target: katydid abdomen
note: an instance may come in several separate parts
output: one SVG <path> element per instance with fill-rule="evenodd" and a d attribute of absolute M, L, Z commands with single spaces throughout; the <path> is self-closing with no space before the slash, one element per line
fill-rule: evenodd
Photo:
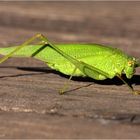
<path fill-rule="evenodd" d="M 111 78 L 113 78 L 116 74 L 120 74 L 125 71 L 123 71 L 129 59 L 133 59 L 134 58 L 130 57 L 121 51 L 117 49 L 110 47 L 106 47 L 101 45 L 93 44 L 55 44 L 56 48 L 57 47 L 66 54 L 76 59 L 81 62 L 83 62 L 90 65 L 95 67 L 107 73 L 109 73 L 110 77 Z M 67 75 L 71 75 L 76 66 L 71 63 L 71 62 L 49 46 L 46 47 L 41 51 L 38 50 L 41 48 L 41 45 L 27 45 L 27 46 L 21 49 L 12 55 L 12 57 L 33 57 L 40 60 L 45 62 L 50 67 Z M 0 54 L 5 55 L 6 55 L 13 51 L 17 46 L 13 47 L 3 48 L 0 48 Z M 77 69 L 73 75 L 74 76 L 87 76 L 87 75 L 78 69 Z M 101 74 L 98 75 L 93 78 L 97 80 L 102 80 L 107 78 L 109 78 Z"/>

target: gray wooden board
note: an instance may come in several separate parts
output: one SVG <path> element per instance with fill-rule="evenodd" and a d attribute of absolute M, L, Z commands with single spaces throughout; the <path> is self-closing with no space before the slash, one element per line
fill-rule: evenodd
<path fill-rule="evenodd" d="M 0 138 L 140 138 L 140 96 L 131 95 L 129 89 L 116 78 L 114 79 L 101 82 L 96 81 L 89 78 L 75 78 L 70 82 L 69 91 L 64 95 L 60 96 L 58 92 L 63 86 L 68 77 L 48 68 L 43 62 L 29 58 L 12 58 L 0 65 Z M 130 54 L 139 57 L 140 51 L 140 42 L 139 38 L 140 32 L 140 21 L 138 17 L 140 17 L 140 2 L 56 2 L 0 2 L 0 47 L 20 44 L 36 33 L 40 32 L 48 36 L 52 42 L 94 42 L 109 45 L 120 48 Z M 130 81 L 136 90 L 140 89 L 140 75 L 139 77 L 140 70 L 138 69 L 134 77 Z"/>

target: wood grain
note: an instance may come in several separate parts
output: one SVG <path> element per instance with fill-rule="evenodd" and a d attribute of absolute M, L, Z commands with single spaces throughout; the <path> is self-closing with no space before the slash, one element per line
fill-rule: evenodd
<path fill-rule="evenodd" d="M 65 95 L 59 95 L 58 92 L 67 80 L 68 77 L 48 68 L 45 64 L 37 60 L 30 58 L 12 58 L 0 65 L 0 134 L 0 138 L 133 138 L 140 138 L 140 96 L 131 95 L 129 90 L 119 79 L 115 78 L 111 80 L 100 81 L 96 81 L 89 78 L 74 78 L 70 83 L 68 91 Z M 45 35 L 53 42 L 94 42 L 109 45 L 120 48 L 126 52 L 136 57 L 139 57 L 140 51 L 140 42 L 139 38 L 140 32 L 140 21 L 138 17 L 140 17 L 140 2 L 58 2 L 0 2 L 0 47 L 20 44 L 30 37 L 39 32 Z M 133 85 L 135 89 L 140 89 L 140 71 L 139 68 L 132 79 L 128 81 Z"/>

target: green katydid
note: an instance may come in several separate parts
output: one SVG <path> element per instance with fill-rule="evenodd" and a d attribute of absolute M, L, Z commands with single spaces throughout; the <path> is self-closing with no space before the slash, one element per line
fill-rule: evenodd
<path fill-rule="evenodd" d="M 69 75 L 70 75 L 70 80 L 72 76 L 77 76 L 90 77 L 96 80 L 103 80 L 109 78 L 111 79 L 116 76 L 120 78 L 125 84 L 127 84 L 132 91 L 133 94 L 140 94 L 140 91 L 136 91 L 124 81 L 121 76 L 124 72 L 129 80 L 133 75 L 135 71 L 135 68 L 140 66 L 140 61 L 133 57 L 129 56 L 120 50 L 118 49 L 107 46 L 95 44 L 52 44 L 47 38 L 40 34 L 37 34 L 28 40 L 24 43 L 18 46 L 11 47 L 5 48 L 0 48 L 0 54 L 5 55 L 4 57 L 0 59 L 0 63 L 4 62 L 5 61 L 10 57 L 33 57 L 40 60 L 45 62 L 48 66 L 64 74 Z M 33 45 L 32 43 L 35 39 L 39 39 L 41 40 L 41 44 Z"/>

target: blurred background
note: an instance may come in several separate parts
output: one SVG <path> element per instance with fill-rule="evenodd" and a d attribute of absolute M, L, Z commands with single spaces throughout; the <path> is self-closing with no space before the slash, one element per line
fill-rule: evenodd
<path fill-rule="evenodd" d="M 138 47 L 137 45 L 140 31 L 139 24 L 140 26 L 140 3 L 138 2 L 94 2 L 90 1 L 86 2 L 87 1 L 75 2 L 50 2 L 52 1 L 44 2 L 33 2 L 0 2 L 0 34 L 1 44 L 9 43 L 22 42 L 37 33 L 41 33 L 45 35 L 54 42 L 79 42 L 77 43 L 93 42 L 107 44 L 123 48 L 124 46 L 126 51 L 133 45 L 137 46 L 132 52 L 137 52 Z"/>

